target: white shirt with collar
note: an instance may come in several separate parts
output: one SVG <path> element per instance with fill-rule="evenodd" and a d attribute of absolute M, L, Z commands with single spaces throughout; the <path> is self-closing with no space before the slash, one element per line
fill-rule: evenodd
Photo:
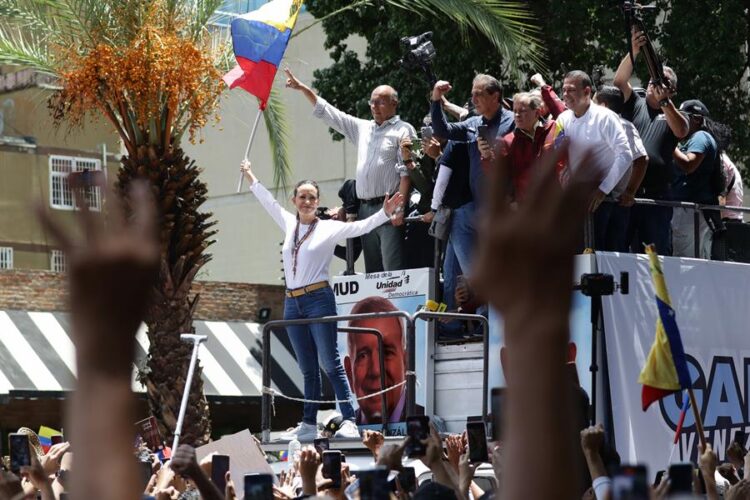
<path fill-rule="evenodd" d="M 283 264 L 287 289 L 295 289 L 319 282 L 329 280 L 329 269 L 336 245 L 339 241 L 360 236 L 387 222 L 389 218 L 383 209 L 366 219 L 348 223 L 331 220 L 319 220 L 311 235 L 302 244 L 298 253 L 296 275 L 293 271 L 293 258 L 292 253 L 295 229 L 298 221 L 296 216 L 283 208 L 273 196 L 263 185 L 256 181 L 249 187 L 264 208 L 285 234 L 282 250 Z M 298 238 L 301 240 L 308 232 L 310 225 L 299 224 Z"/>
<path fill-rule="evenodd" d="M 556 121 L 569 141 L 568 164 L 572 175 L 581 165 L 586 153 L 590 154 L 590 162 L 593 169 L 604 172 L 604 178 L 600 184 L 599 189 L 606 194 L 610 194 L 615 198 L 622 193 L 614 191 L 620 180 L 630 170 L 633 159 L 628 138 L 618 115 L 606 108 L 592 102 L 586 112 L 581 117 L 576 117 L 573 111 L 569 109 L 560 114 Z"/>
<path fill-rule="evenodd" d="M 398 190 L 400 178 L 409 175 L 401 160 L 400 151 L 400 140 L 406 136 L 416 139 L 416 132 L 413 126 L 402 120 L 397 114 L 379 125 L 373 120 L 366 120 L 349 115 L 339 110 L 322 98 L 318 97 L 312 115 L 321 119 L 329 126 L 345 136 L 357 147 L 356 193 L 358 198 L 363 199 L 378 198 Z"/>

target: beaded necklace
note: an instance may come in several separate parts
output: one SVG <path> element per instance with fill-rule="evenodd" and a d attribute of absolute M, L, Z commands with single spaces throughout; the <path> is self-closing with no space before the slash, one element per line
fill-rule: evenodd
<path fill-rule="evenodd" d="M 300 222 L 298 218 L 295 229 L 294 238 L 294 244 L 292 249 L 293 267 L 293 276 L 296 277 L 297 262 L 297 258 L 299 250 L 306 239 L 311 235 L 315 228 L 319 220 L 317 217 L 316 217 L 300 241 L 299 238 L 299 230 Z"/>

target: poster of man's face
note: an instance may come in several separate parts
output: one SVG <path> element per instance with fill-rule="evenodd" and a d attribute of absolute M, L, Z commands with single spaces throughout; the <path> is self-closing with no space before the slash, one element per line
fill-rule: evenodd
<path fill-rule="evenodd" d="M 407 395 L 406 379 L 409 355 L 407 350 L 406 323 L 405 318 L 396 316 L 341 321 L 339 325 L 338 350 L 352 391 L 357 425 L 380 430 L 382 425 L 384 412 L 387 424 L 386 435 L 403 435 L 405 431 Z M 339 315 L 375 314 L 401 311 L 411 314 L 424 305 L 428 297 L 432 281 L 429 268 L 403 271 L 376 273 L 351 276 L 338 276 L 333 279 L 333 286 Z M 424 414 L 427 396 L 423 381 L 427 381 L 427 364 L 432 352 L 430 348 L 432 335 L 431 323 L 417 320 L 415 334 L 415 371 L 417 382 L 415 390 L 415 413 Z M 370 333 L 344 331 L 350 328 L 376 330 L 382 335 L 383 347 L 382 361 L 379 353 L 377 336 Z M 385 413 L 381 394 L 381 373 L 385 389 L 392 388 L 385 393 Z"/>
<path fill-rule="evenodd" d="M 380 356 L 377 339 L 375 335 L 349 333 L 348 338 L 348 349 L 344 359 L 345 370 L 352 390 L 357 398 L 381 391 L 381 379 Z M 385 387 L 389 387 L 404 381 L 407 361 L 402 324 L 398 318 L 378 318 L 350 323 L 353 327 L 377 329 L 383 336 L 383 365 Z M 378 396 L 359 401 L 360 412 L 358 416 L 359 423 L 379 423 L 382 418 L 382 399 Z M 395 416 L 399 422 L 405 402 L 405 385 L 386 393 L 386 414 L 390 422 Z"/>

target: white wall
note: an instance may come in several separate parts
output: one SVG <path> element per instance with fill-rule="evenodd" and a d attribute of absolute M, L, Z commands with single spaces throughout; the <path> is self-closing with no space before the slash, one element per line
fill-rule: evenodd
<path fill-rule="evenodd" d="M 200 279 L 258 283 L 279 284 L 282 275 L 279 250 L 283 234 L 248 191 L 246 182 L 242 194 L 236 194 L 239 167 L 257 111 L 257 99 L 240 89 L 225 92 L 220 109 L 221 122 L 217 125 L 210 124 L 203 131 L 203 144 L 185 145 L 186 152 L 204 169 L 203 178 L 208 185 L 209 197 L 203 208 L 214 213 L 218 231 L 215 244 L 209 249 L 214 258 L 199 275 Z M 312 178 L 320 183 L 323 206 L 336 206 L 340 204 L 337 192 L 344 179 L 353 177 L 356 166 L 356 149 L 347 141 L 333 142 L 325 124 L 312 117 L 312 107 L 300 92 L 284 88 L 284 74 L 279 70 L 275 84 L 277 88 L 281 88 L 290 128 L 290 161 L 293 170 L 289 181 L 293 184 L 301 178 Z M 291 40 L 281 67 L 288 65 L 299 79 L 311 83 L 313 71 L 332 64 L 324 47 L 324 31 L 319 24 Z M 250 156 L 256 174 L 269 189 L 273 184 L 271 156 L 265 124 L 262 119 Z M 364 39 L 353 39 L 348 42 L 349 47 L 363 54 L 365 46 Z M 310 14 L 302 13 L 297 24 L 297 31 L 314 21 Z M 343 261 L 335 258 L 331 269 L 334 274 L 344 269 Z M 287 208 L 292 208 L 288 200 L 292 190 L 287 187 L 287 194 L 277 193 L 278 199 L 285 198 Z"/>

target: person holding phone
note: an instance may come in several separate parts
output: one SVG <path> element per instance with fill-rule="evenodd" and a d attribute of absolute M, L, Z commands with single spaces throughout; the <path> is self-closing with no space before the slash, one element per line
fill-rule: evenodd
<path fill-rule="evenodd" d="M 404 200 L 399 192 L 391 196 L 385 194 L 382 209 L 365 219 L 350 223 L 331 220 L 321 220 L 316 216 L 320 194 L 317 183 L 309 180 L 300 181 L 294 188 L 292 200 L 297 212 L 293 214 L 283 208 L 253 174 L 250 163 L 246 159 L 240 168 L 250 183 L 250 189 L 273 219 L 285 233 L 282 251 L 286 288 L 284 319 L 308 319 L 337 315 L 334 293 L 329 283 L 329 268 L 337 241 L 360 236 L 387 222 Z M 337 327 L 335 323 L 314 323 L 316 324 L 288 326 L 287 331 L 304 379 L 304 395 L 306 400 L 319 400 L 321 396 L 320 366 L 326 372 L 338 400 L 351 402 L 351 392 L 337 348 Z M 317 436 L 316 418 L 318 403 L 305 402 L 302 423 L 281 438 L 286 440 L 313 441 Z M 346 402 L 339 405 L 344 420 L 335 437 L 353 438 L 360 436 L 354 421 L 355 415 L 352 403 Z"/>

